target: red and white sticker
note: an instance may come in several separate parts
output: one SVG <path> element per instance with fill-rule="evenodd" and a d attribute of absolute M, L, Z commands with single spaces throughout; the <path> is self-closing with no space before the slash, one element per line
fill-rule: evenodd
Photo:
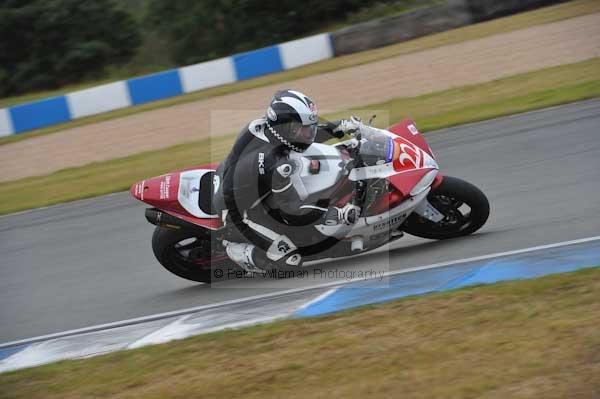
<path fill-rule="evenodd" d="M 171 180 L 171 175 L 167 175 L 163 181 L 161 181 L 160 186 L 160 200 L 169 199 L 170 184 Z"/>

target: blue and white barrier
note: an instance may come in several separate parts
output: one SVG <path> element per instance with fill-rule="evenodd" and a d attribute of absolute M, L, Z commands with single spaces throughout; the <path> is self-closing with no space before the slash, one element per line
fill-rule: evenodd
<path fill-rule="evenodd" d="M 282 71 L 283 68 L 278 46 L 272 46 L 256 50 L 234 55 L 233 60 L 236 72 L 237 80 L 244 80 Z"/>
<path fill-rule="evenodd" d="M 127 84 L 132 104 L 138 105 L 171 97 L 181 95 L 183 92 L 178 70 L 171 70 L 149 75 L 127 80 Z"/>
<path fill-rule="evenodd" d="M 283 67 L 285 70 L 326 59 L 333 58 L 334 56 L 333 46 L 330 34 L 322 34 L 284 43 L 278 46 Z"/>
<path fill-rule="evenodd" d="M 188 66 L 179 69 L 182 87 L 184 92 L 187 93 L 204 89 L 236 82 L 236 72 L 231 57 L 227 57 L 206 62 Z"/>
<path fill-rule="evenodd" d="M 160 100 L 196 91 L 279 72 L 334 57 L 334 53 L 329 32 L 219 59 L 99 86 L 37 101 L 21 104 L 0 110 L 0 137 L 24 132 L 114 110 Z"/>
<path fill-rule="evenodd" d="M 12 124 L 15 133 L 18 133 L 50 125 L 66 122 L 72 119 L 65 96 L 57 96 L 33 102 L 17 105 L 8 109 Z"/>
<path fill-rule="evenodd" d="M 10 116 L 9 111 L 8 109 L 0 109 L 0 137 L 4 136 L 8 136 L 14 134 L 14 129 L 12 125 L 12 120 Z"/>
<path fill-rule="evenodd" d="M 72 119 L 74 119 L 110 111 L 121 108 L 129 107 L 131 104 L 131 100 L 129 92 L 125 82 L 121 81 L 74 92 L 67 95 L 67 101 Z"/>

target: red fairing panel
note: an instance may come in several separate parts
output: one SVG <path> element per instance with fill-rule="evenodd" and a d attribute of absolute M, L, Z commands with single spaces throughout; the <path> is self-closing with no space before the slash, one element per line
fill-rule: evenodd
<path fill-rule="evenodd" d="M 436 189 L 442 182 L 444 177 L 442 173 L 440 172 L 439 171 L 437 175 L 434 180 L 434 181 L 431 186 L 432 190 Z"/>
<path fill-rule="evenodd" d="M 403 194 L 404 197 L 408 197 L 411 191 L 415 186 L 424 176 L 430 169 L 421 169 L 419 170 L 415 170 L 409 171 L 391 176 L 387 178 L 394 187 Z"/>
<path fill-rule="evenodd" d="M 213 163 L 191 168 L 184 169 L 171 173 L 141 181 L 133 185 L 130 189 L 131 194 L 137 199 L 181 219 L 212 230 L 219 229 L 222 225 L 220 218 L 199 218 L 192 215 L 183 208 L 178 199 L 179 185 L 181 172 L 202 169 L 215 170 L 218 164 Z"/>
<path fill-rule="evenodd" d="M 416 126 L 415 122 L 410 119 L 404 119 L 404 120 L 388 128 L 389 131 L 398 135 L 416 145 L 433 157 L 434 157 L 433 153 L 426 141 L 418 130 Z"/>
<path fill-rule="evenodd" d="M 422 154 L 418 154 L 420 149 L 435 159 L 433 152 L 422 135 L 417 128 L 413 120 L 409 119 L 405 119 L 387 129 L 401 137 L 395 140 L 400 147 L 400 155 L 394 157 L 394 169 L 401 173 L 387 179 L 404 195 L 408 195 L 409 192 L 430 169 L 417 170 L 424 167 Z M 443 174 L 439 172 L 432 185 L 432 189 L 437 188 L 441 183 L 443 179 Z"/>
<path fill-rule="evenodd" d="M 169 210 L 184 211 L 178 201 L 179 180 L 180 172 L 175 172 L 141 181 L 133 185 L 130 190 L 132 195 L 141 201 L 163 210 Z"/>

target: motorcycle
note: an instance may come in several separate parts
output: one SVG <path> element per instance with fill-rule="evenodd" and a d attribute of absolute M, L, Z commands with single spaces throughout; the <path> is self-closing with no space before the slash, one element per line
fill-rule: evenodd
<path fill-rule="evenodd" d="M 333 144 L 315 143 L 302 153 L 291 152 L 289 157 L 297 164 L 298 170 L 291 176 L 294 187 L 302 199 L 312 203 L 325 199 L 329 205 L 342 206 L 350 202 L 361 207 L 361 213 L 354 224 L 314 224 L 315 231 L 327 240 L 332 240 L 336 245 L 320 245 L 318 251 L 299 249 L 305 261 L 348 256 L 369 251 L 402 237 L 404 233 L 429 239 L 441 240 L 472 234 L 485 224 L 489 215 L 489 203 L 484 193 L 475 186 L 459 178 L 441 175 L 433 152 L 412 120 L 407 119 L 386 129 L 379 129 L 361 122 L 358 129 L 349 140 Z M 212 200 L 220 184 L 214 163 L 170 173 L 138 182 L 129 191 L 137 199 L 153 207 L 146 209 L 145 218 L 156 227 L 152 239 L 152 249 L 159 263 L 177 276 L 199 282 L 210 283 L 214 278 L 213 270 L 241 268 L 229 260 L 221 243 L 229 234 L 219 215 L 212 208 Z"/>

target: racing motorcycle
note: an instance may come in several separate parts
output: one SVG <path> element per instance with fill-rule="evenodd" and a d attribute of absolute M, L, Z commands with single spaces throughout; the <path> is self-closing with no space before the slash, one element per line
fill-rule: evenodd
<path fill-rule="evenodd" d="M 300 254 L 306 261 L 353 255 L 372 250 L 399 238 L 405 233 L 429 239 L 447 239 L 471 234 L 483 226 L 489 217 L 489 203 L 484 193 L 475 186 L 459 178 L 441 175 L 433 152 L 412 120 L 407 119 L 386 129 L 379 129 L 361 122 L 351 139 L 333 144 L 314 143 L 303 153 L 292 152 L 289 156 L 298 167 L 292 177 L 292 183 L 303 201 L 310 203 L 325 201 L 332 206 L 342 206 L 352 202 L 362 209 L 354 225 L 315 223 L 313 231 L 337 244 Z M 215 171 L 217 164 L 206 165 L 177 171 L 135 183 L 130 191 L 135 198 L 150 205 L 145 214 L 147 220 L 156 226 L 152 239 L 152 249 L 159 263 L 171 272 L 185 279 L 208 283 L 213 279 L 215 269 L 241 268 L 229 260 L 221 241 L 228 237 L 228 228 L 213 208 L 212 201 L 220 183 Z"/>

